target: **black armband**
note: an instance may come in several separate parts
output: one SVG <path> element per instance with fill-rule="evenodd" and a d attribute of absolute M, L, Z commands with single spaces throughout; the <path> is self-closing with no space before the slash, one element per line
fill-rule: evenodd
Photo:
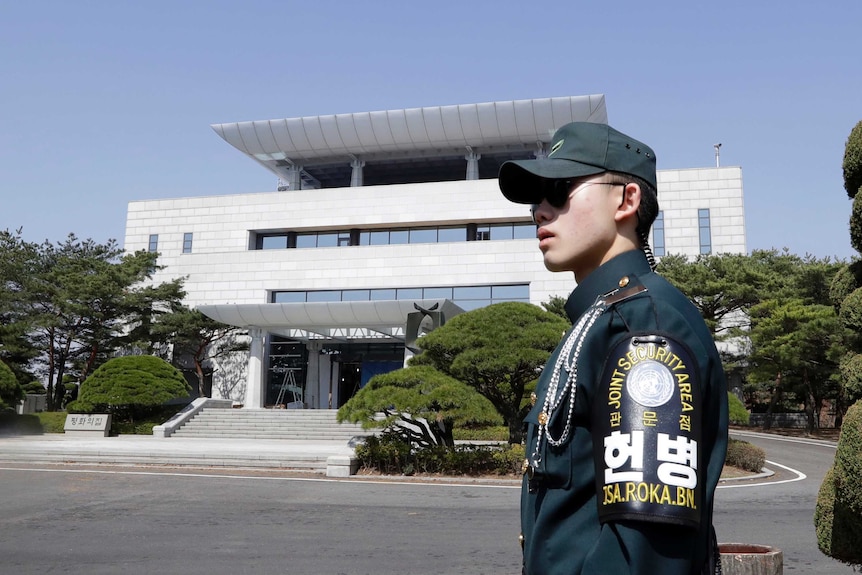
<path fill-rule="evenodd" d="M 704 471 L 700 449 L 703 406 L 697 365 L 692 355 L 682 343 L 664 335 L 640 335 L 625 339 L 613 349 L 606 363 L 593 407 L 593 436 L 599 518 L 601 522 L 631 520 L 667 523 L 696 527 L 700 525 Z"/>

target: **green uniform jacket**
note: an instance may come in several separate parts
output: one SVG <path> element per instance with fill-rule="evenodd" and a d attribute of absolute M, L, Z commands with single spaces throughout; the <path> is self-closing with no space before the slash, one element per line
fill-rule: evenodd
<path fill-rule="evenodd" d="M 566 311 L 574 323 L 601 296 L 622 288 L 647 288 L 610 306 L 596 321 L 585 337 L 577 362 L 577 393 L 571 430 L 568 440 L 558 448 L 542 441 L 536 453 L 538 424 L 560 345 L 551 356 L 537 384 L 535 405 L 527 417 L 526 456 L 538 453 L 541 461 L 534 474 L 525 474 L 522 491 L 521 514 L 525 574 L 533 575 L 576 574 L 612 574 L 689 575 L 702 572 L 711 535 L 713 499 L 725 458 L 728 426 L 726 381 L 720 359 L 710 332 L 696 308 L 683 294 L 651 270 L 642 251 L 628 251 L 601 266 L 576 287 L 566 303 Z M 664 522 L 661 517 L 599 521 L 599 506 L 606 494 L 597 493 L 597 463 L 594 443 L 603 441 L 597 434 L 596 402 L 607 402 L 606 364 L 617 360 L 611 356 L 617 344 L 636 335 L 662 333 L 683 344 L 690 352 L 692 379 L 698 381 L 700 399 L 693 406 L 702 424 L 699 444 L 698 501 L 690 504 L 699 527 Z M 548 426 L 559 439 L 568 410 L 568 399 L 554 413 Z"/>

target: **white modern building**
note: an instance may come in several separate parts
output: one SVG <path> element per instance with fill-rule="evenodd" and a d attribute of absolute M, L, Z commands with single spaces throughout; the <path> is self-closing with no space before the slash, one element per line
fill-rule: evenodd
<path fill-rule="evenodd" d="M 159 251 L 161 270 L 155 282 L 186 276 L 187 304 L 218 320 L 250 330 L 250 356 L 214 366 L 213 393 L 255 409 L 280 404 L 314 408 L 337 408 L 373 375 L 403 366 L 415 336 L 460 312 L 501 301 L 524 301 L 539 305 L 554 296 L 566 296 L 574 286 L 571 274 L 550 273 L 544 268 L 527 206 L 509 203 L 499 192 L 496 176 L 504 160 L 542 156 L 556 128 L 571 121 L 608 122 L 604 96 L 592 95 L 219 124 L 212 127 L 224 140 L 273 173 L 279 191 L 130 202 L 128 209 L 124 249 Z M 658 171 L 660 214 L 650 239 L 656 255 L 746 252 L 742 175 L 739 166 Z M 648 142 L 649 134 L 632 134 Z"/>

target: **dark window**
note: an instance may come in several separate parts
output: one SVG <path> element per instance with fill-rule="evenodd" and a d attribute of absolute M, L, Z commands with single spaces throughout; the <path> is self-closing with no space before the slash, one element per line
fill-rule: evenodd
<path fill-rule="evenodd" d="M 495 225 L 490 227 L 490 240 L 509 240 L 513 239 L 513 225 Z"/>
<path fill-rule="evenodd" d="M 296 248 L 310 248 L 317 247 L 317 234 L 302 234 L 297 236 Z"/>
<path fill-rule="evenodd" d="M 284 249 L 288 247 L 288 239 L 287 235 L 262 235 L 258 237 L 258 249 L 262 249 L 266 250 L 271 249 Z"/>
<path fill-rule="evenodd" d="M 193 233 L 185 233 L 184 236 L 182 253 L 192 253 Z"/>
<path fill-rule="evenodd" d="M 398 244 L 407 244 L 409 240 L 409 232 L 406 230 L 392 230 L 389 234 L 389 244 L 395 245 Z"/>
<path fill-rule="evenodd" d="M 443 228 L 438 229 L 438 242 L 442 243 L 447 242 L 461 242 L 466 241 L 467 235 L 466 227 Z"/>
<path fill-rule="evenodd" d="M 710 254 L 712 250 L 711 243 L 710 218 L 710 209 L 698 209 L 699 234 L 700 252 L 702 254 Z"/>
<path fill-rule="evenodd" d="M 515 224 L 513 227 L 513 239 L 536 239 L 536 224 Z"/>
<path fill-rule="evenodd" d="M 318 233 L 317 236 L 317 247 L 335 247 L 339 245 L 339 234 L 335 233 Z M 348 242 L 349 244 L 349 237 Z"/>
<path fill-rule="evenodd" d="M 437 229 L 415 229 L 409 231 L 409 243 L 413 244 L 418 243 L 437 243 Z"/>
<path fill-rule="evenodd" d="M 665 255 L 665 231 L 664 226 L 663 211 L 659 211 L 652 228 L 653 234 L 653 245 L 654 255 L 657 257 L 661 257 Z"/>
<path fill-rule="evenodd" d="M 306 291 L 297 291 L 295 292 L 273 292 L 272 299 L 273 303 L 302 303 L 306 302 Z"/>

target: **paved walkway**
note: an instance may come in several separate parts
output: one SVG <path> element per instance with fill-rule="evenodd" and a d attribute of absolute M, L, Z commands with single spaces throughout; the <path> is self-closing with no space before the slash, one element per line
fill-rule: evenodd
<path fill-rule="evenodd" d="M 176 465 L 216 467 L 244 467 L 278 469 L 302 469 L 325 472 L 329 456 L 353 456 L 354 450 L 345 441 L 303 440 L 212 439 L 208 438 L 158 438 L 151 436 L 128 435 L 115 437 L 78 437 L 66 434 L 47 434 L 34 436 L 0 436 L 0 463 L 17 462 L 44 463 L 78 463 Z"/>

